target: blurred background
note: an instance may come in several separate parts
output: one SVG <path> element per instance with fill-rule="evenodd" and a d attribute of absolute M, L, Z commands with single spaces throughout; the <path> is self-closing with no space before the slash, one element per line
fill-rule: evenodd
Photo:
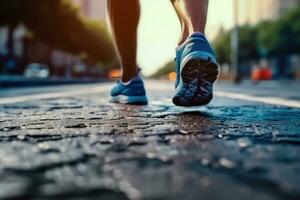
<path fill-rule="evenodd" d="M 119 76 L 118 62 L 113 49 L 113 45 L 107 24 L 106 1 L 102 0 L 0 0 L 0 86 L 21 86 L 39 84 L 76 83 L 105 81 L 113 79 Z M 219 0 L 210 2 L 206 34 L 214 46 L 220 64 L 221 74 L 220 79 L 238 82 L 242 80 L 250 80 L 256 82 L 264 80 L 300 80 L 300 0 Z M 175 80 L 174 60 L 176 44 L 180 33 L 180 25 L 169 0 L 141 0 L 143 12 L 139 29 L 139 45 L 138 60 L 145 76 L 153 78 Z"/>

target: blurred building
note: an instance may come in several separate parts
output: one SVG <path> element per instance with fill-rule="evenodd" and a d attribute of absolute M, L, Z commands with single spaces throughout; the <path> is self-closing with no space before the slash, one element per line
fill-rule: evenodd
<path fill-rule="evenodd" d="M 72 76 L 70 71 L 77 66 L 80 66 L 81 71 L 88 70 L 86 65 L 76 56 L 60 50 L 52 48 L 51 45 L 46 44 L 37 40 L 28 38 L 27 35 L 28 31 L 25 26 L 19 25 L 10 32 L 8 26 L 0 26 L 0 74 L 7 74 L 22 75 L 26 67 L 31 63 L 40 63 L 48 66 L 52 75 L 61 76 Z M 106 0 L 69 0 L 78 6 L 82 15 L 95 20 L 102 20 L 106 18 Z M 11 48 L 9 52 L 9 40 Z M 84 76 L 87 72 L 81 72 Z M 99 72 L 91 74 L 93 75 Z M 82 68 L 87 68 L 83 70 Z"/>
<path fill-rule="evenodd" d="M 300 0 L 246 0 L 244 5 L 246 9 L 246 14 L 245 23 L 256 24 L 264 20 L 276 20 L 287 12 L 296 7 L 296 6 L 300 6 Z"/>
<path fill-rule="evenodd" d="M 24 43 L 24 37 L 26 34 L 26 29 L 24 26 L 20 25 L 13 29 L 13 32 L 9 27 L 5 26 L 1 26 L 0 29 L 0 73 L 3 72 L 14 73 L 18 73 L 22 70 L 20 65 L 22 64 L 25 46 Z"/>
<path fill-rule="evenodd" d="M 13 31 L 10 37 L 9 28 L 5 26 L 0 27 L 0 75 L 2 74 L 11 75 L 9 74 L 18 75 L 22 75 L 28 64 L 35 63 L 40 63 L 48 66 L 52 74 L 63 76 L 65 76 L 68 68 L 74 65 L 80 61 L 77 57 L 66 52 L 55 49 L 44 43 L 26 36 L 28 31 L 25 26 L 19 25 Z M 8 45 L 8 41 L 11 36 L 12 42 L 12 50 L 13 51 L 9 52 Z"/>
<path fill-rule="evenodd" d="M 80 61 L 77 57 L 66 52 L 55 49 L 51 47 L 51 46 L 27 36 L 28 31 L 25 26 L 19 25 L 13 29 L 11 37 L 10 32 L 8 26 L 0 26 L 0 74 L 13 75 L 22 75 L 28 64 L 35 63 L 39 63 L 48 66 L 52 74 L 61 76 L 65 76 L 68 71 L 70 67 L 80 62 Z M 8 43 L 10 36 L 12 43 L 12 51 L 10 52 L 8 47 Z"/>
<path fill-rule="evenodd" d="M 72 0 L 74 4 L 75 4 L 80 8 L 81 14 L 87 17 L 89 17 L 96 20 L 102 20 L 106 18 L 106 0 Z"/>
<path fill-rule="evenodd" d="M 239 0 L 240 6 L 239 4 L 240 12 L 239 20 L 240 25 L 247 24 L 255 25 L 265 20 L 275 21 L 296 7 L 300 6 L 300 0 Z M 252 67 L 262 67 L 266 66 L 270 67 L 273 73 L 273 78 L 300 78 L 300 57 L 299 53 L 295 52 L 292 54 L 284 54 L 284 51 L 281 56 L 276 56 L 270 57 L 255 61 L 240 63 L 240 70 L 244 75 L 249 76 Z M 263 63 L 261 62 L 268 64 L 263 65 L 259 63 Z"/>

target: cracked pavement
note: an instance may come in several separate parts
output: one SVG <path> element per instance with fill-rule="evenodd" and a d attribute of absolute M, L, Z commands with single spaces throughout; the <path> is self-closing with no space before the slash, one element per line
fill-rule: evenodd
<path fill-rule="evenodd" d="M 202 199 L 221 200 L 225 199 L 262 200 L 300 200 L 300 109 L 218 97 L 209 106 L 200 108 L 182 108 L 173 106 L 170 102 L 171 91 L 154 86 L 150 86 L 151 103 L 147 106 L 128 106 L 107 103 L 106 92 L 91 94 L 51 98 L 0 105 L 0 199 L 10 200 L 43 199 L 78 199 L 154 200 L 183 199 L 187 200 Z M 162 81 L 161 85 L 170 86 Z"/>

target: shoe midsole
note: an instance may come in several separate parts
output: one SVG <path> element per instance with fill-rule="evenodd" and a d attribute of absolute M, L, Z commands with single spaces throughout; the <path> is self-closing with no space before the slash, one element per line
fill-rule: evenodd
<path fill-rule="evenodd" d="M 124 104 L 129 103 L 147 103 L 148 101 L 147 97 L 145 96 L 131 96 L 119 95 L 117 96 L 112 96 L 110 97 L 110 101 L 113 102 L 126 103 Z"/>

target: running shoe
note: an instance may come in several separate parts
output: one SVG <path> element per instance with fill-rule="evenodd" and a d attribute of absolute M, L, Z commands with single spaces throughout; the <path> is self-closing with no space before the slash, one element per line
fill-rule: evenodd
<path fill-rule="evenodd" d="M 139 76 L 138 76 L 129 81 L 130 82 L 125 83 L 119 80 L 116 85 L 111 91 L 110 98 L 110 102 L 115 103 L 127 104 L 136 105 L 144 105 L 148 104 L 148 101 L 143 81 L 141 77 Z"/>
<path fill-rule="evenodd" d="M 213 96 L 213 84 L 216 80 L 218 75 L 218 66 L 213 49 L 203 34 L 199 33 L 195 33 L 189 37 L 185 43 L 180 46 L 176 49 L 176 63 L 177 79 L 175 85 L 176 90 L 175 95 L 173 99 L 173 103 L 178 106 L 184 106 L 186 107 L 207 105 L 212 100 Z"/>

